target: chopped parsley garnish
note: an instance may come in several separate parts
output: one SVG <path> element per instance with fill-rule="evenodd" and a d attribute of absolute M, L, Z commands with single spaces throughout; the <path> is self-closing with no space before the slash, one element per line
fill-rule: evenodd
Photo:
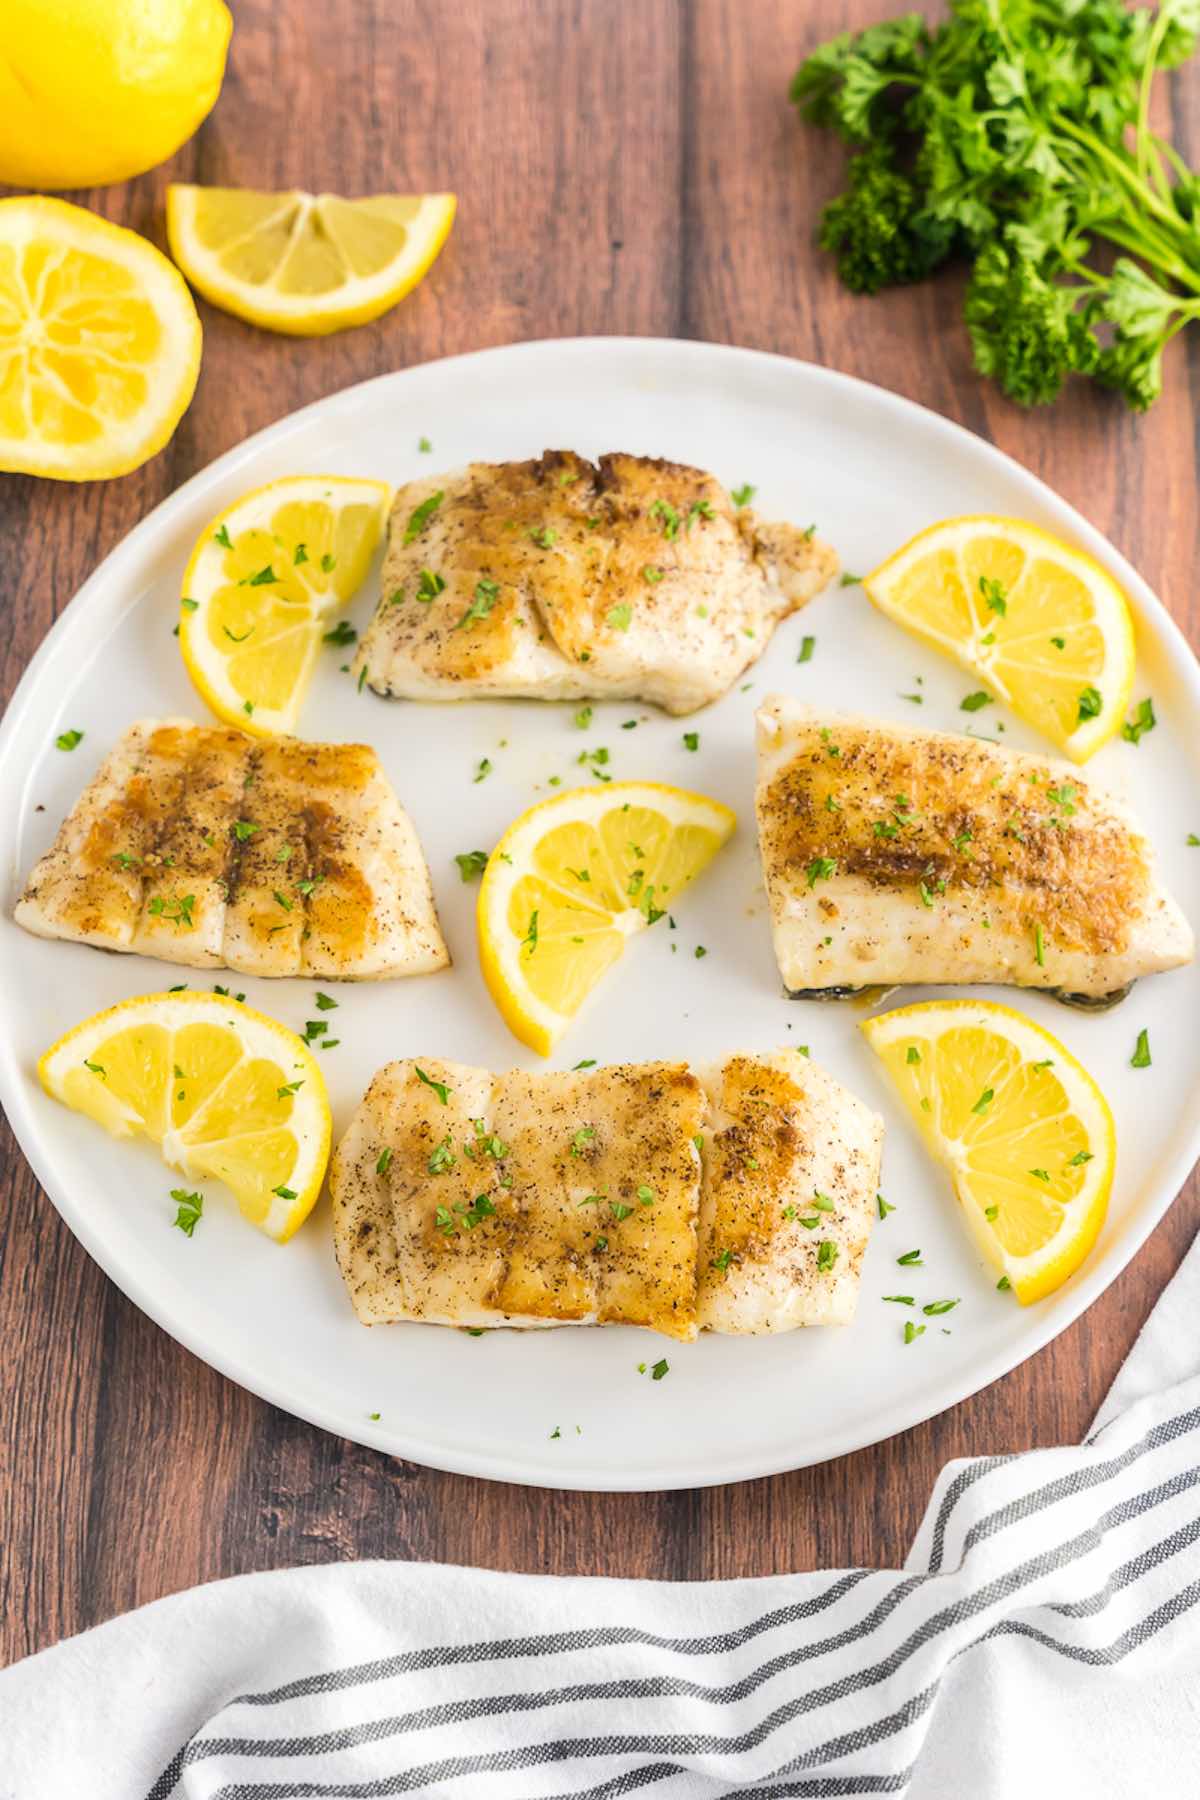
<path fill-rule="evenodd" d="M 449 1085 L 434 1080 L 418 1065 L 414 1065 L 414 1071 L 420 1082 L 434 1091 L 441 1104 L 445 1106 L 448 1102 Z"/>
<path fill-rule="evenodd" d="M 580 1060 L 576 1065 L 573 1065 L 573 1072 L 585 1070 L 596 1066 L 596 1059 L 589 1058 Z"/>
<path fill-rule="evenodd" d="M 710 1261 L 710 1267 L 719 1272 L 726 1275 L 733 1258 L 733 1250 L 726 1248 Z"/>
<path fill-rule="evenodd" d="M 485 618 L 493 608 L 499 595 L 499 584 L 487 578 L 480 578 L 476 585 L 472 603 L 453 629 L 462 629 L 477 620 Z"/>
<path fill-rule="evenodd" d="M 988 1087 L 983 1090 L 972 1108 L 972 1112 L 977 1115 L 981 1115 L 986 1112 L 994 1097 L 994 1088 Z"/>
<path fill-rule="evenodd" d="M 321 556 L 320 566 L 323 573 L 331 573 L 336 565 L 336 559 L 331 553 L 326 552 Z"/>
<path fill-rule="evenodd" d="M 889 1295 L 881 1297 L 885 1303 L 893 1303 L 911 1306 L 915 1305 L 915 1297 L 906 1295 Z"/>
<path fill-rule="evenodd" d="M 703 959 L 708 953 L 706 947 L 702 945 L 697 945 L 694 950 L 694 956 L 696 960 Z"/>
<path fill-rule="evenodd" d="M 1006 591 L 1001 581 L 982 575 L 979 579 L 980 592 L 989 610 L 1001 616 L 1005 616 L 1007 611 L 1007 600 Z"/>
<path fill-rule="evenodd" d="M 682 741 L 684 746 L 688 751 L 693 752 L 698 750 L 700 742 L 700 735 L 698 731 L 689 731 L 682 734 Z"/>
<path fill-rule="evenodd" d="M 839 1253 L 838 1246 L 831 1240 L 823 1240 L 818 1244 L 817 1263 L 817 1269 L 821 1272 L 828 1272 L 832 1270 L 837 1262 Z"/>
<path fill-rule="evenodd" d="M 572 1156 L 580 1156 L 595 1139 L 595 1129 L 590 1126 L 578 1129 L 571 1140 L 570 1152 Z"/>
<path fill-rule="evenodd" d="M 605 622 L 611 629 L 624 631 L 629 629 L 632 618 L 632 606 L 628 603 L 621 603 L 610 608 L 605 617 Z"/>
<path fill-rule="evenodd" d="M 651 565 L 644 565 L 641 572 L 643 578 L 649 585 L 655 585 L 662 581 L 665 573 L 662 568 Z"/>
<path fill-rule="evenodd" d="M 483 780 L 492 770 L 493 766 L 489 758 L 484 757 L 479 763 L 475 774 L 473 778 L 473 783 L 477 784 Z"/>
<path fill-rule="evenodd" d="M 653 1364 L 650 1370 L 651 1379 L 656 1382 L 664 1378 L 669 1371 L 669 1362 L 664 1358 Z"/>
<path fill-rule="evenodd" d="M 886 1202 L 881 1193 L 876 1193 L 876 1200 L 878 1216 L 881 1221 L 897 1209 L 894 1204 Z"/>
<path fill-rule="evenodd" d="M 167 897 L 156 895 L 149 899 L 147 909 L 152 916 L 159 917 L 190 930 L 194 926 L 193 912 L 196 897 L 190 894 L 180 897 Z"/>
<path fill-rule="evenodd" d="M 1033 1168 L 1028 1171 L 1031 1176 L 1049 1184 L 1050 1178 L 1049 1172 L 1040 1168 Z"/>
<path fill-rule="evenodd" d="M 986 691 L 978 690 L 965 696 L 960 703 L 960 709 L 972 713 L 980 710 L 991 702 L 992 698 Z"/>
<path fill-rule="evenodd" d="M 221 545 L 227 549 L 232 549 L 233 545 L 226 525 L 223 523 L 214 534 L 214 541 Z"/>
<path fill-rule="evenodd" d="M 1008 1291 L 1011 1287 L 1011 1283 L 1010 1278 L 1006 1275 L 1002 1275 L 996 1284 L 997 1291 Z"/>
<path fill-rule="evenodd" d="M 387 1173 L 393 1158 L 393 1150 L 389 1147 L 385 1147 L 380 1153 L 375 1166 L 378 1174 L 383 1175 Z"/>
<path fill-rule="evenodd" d="M 933 893 L 923 878 L 918 884 L 919 890 L 919 894 L 922 904 L 927 908 L 932 908 L 934 903 Z"/>
<path fill-rule="evenodd" d="M 1132 720 L 1125 721 L 1121 728 L 1121 735 L 1123 739 L 1136 745 L 1146 733 L 1153 730 L 1157 723 L 1151 698 L 1147 697 L 1138 703 Z"/>
<path fill-rule="evenodd" d="M 653 1205 L 655 1198 L 655 1191 L 647 1184 L 643 1183 L 638 1186 L 636 1193 L 639 1204 L 646 1206 Z"/>
<path fill-rule="evenodd" d="M 249 627 L 244 633 L 239 635 L 229 630 L 228 626 L 223 626 L 222 629 L 225 636 L 233 643 L 238 644 L 245 642 L 249 636 L 253 634 L 254 626 Z"/>
<path fill-rule="evenodd" d="M 333 1010 L 337 1008 L 338 1002 L 330 997 L 321 992 L 317 992 L 314 997 L 316 1007 L 322 1011 Z"/>
<path fill-rule="evenodd" d="M 245 580 L 244 584 L 251 585 L 265 585 L 275 583 L 278 579 L 272 565 L 268 565 Z"/>
<path fill-rule="evenodd" d="M 922 1061 L 920 1050 L 914 1045 L 908 1045 L 906 1052 L 906 1062 L 909 1064 L 918 1064 Z"/>
<path fill-rule="evenodd" d="M 306 545 L 302 540 L 296 546 L 293 558 L 293 562 L 296 566 L 307 563 L 309 560 Z"/>
<path fill-rule="evenodd" d="M 1092 1152 L 1085 1150 L 1080 1150 L 1069 1159 L 1067 1166 L 1081 1166 L 1094 1158 Z"/>
<path fill-rule="evenodd" d="M 586 731 L 590 727 L 593 717 L 593 708 L 590 704 L 582 707 L 575 712 L 573 722 L 577 729 Z"/>
<path fill-rule="evenodd" d="M 660 517 L 663 521 L 663 535 L 668 539 L 673 539 L 678 535 L 680 524 L 680 516 L 675 507 L 668 502 L 657 498 L 649 507 L 650 514 Z"/>
<path fill-rule="evenodd" d="M 189 1192 L 180 1188 L 170 1190 L 170 1197 L 176 1204 L 177 1210 L 173 1225 L 184 1233 L 189 1239 L 193 1236 L 196 1225 L 203 1212 L 203 1195 L 198 1192 Z"/>
<path fill-rule="evenodd" d="M 520 949 L 528 949 L 529 956 L 533 956 L 538 944 L 538 909 L 534 909 L 530 915 L 526 935 L 521 941 Z"/>
<path fill-rule="evenodd" d="M 922 1312 L 927 1316 L 941 1316 L 952 1310 L 961 1302 L 956 1298 L 936 1301 L 925 1304 L 922 1308 Z"/>
<path fill-rule="evenodd" d="M 96 1062 L 85 1059 L 83 1066 L 101 1079 L 107 1080 L 107 1073 L 105 1067 Z"/>
<path fill-rule="evenodd" d="M 550 549 L 557 540 L 557 533 L 552 529 L 543 527 L 530 530 L 528 534 L 532 542 L 540 548 L 545 549 Z"/>
<path fill-rule="evenodd" d="M 446 583 L 443 575 L 423 566 L 419 573 L 416 597 L 422 603 L 429 604 L 445 589 Z"/>
<path fill-rule="evenodd" d="M 756 487 L 752 484 L 747 483 L 730 490 L 730 496 L 735 506 L 739 508 L 747 506 L 754 497 L 757 491 Z"/>
<path fill-rule="evenodd" d="M 1143 1028 L 1138 1034 L 1135 1050 L 1131 1058 L 1131 1066 L 1135 1068 L 1143 1068 L 1151 1066 L 1152 1061 L 1147 1029 Z"/>
<path fill-rule="evenodd" d="M 355 642 L 358 635 L 356 629 L 344 618 L 339 620 L 333 629 L 323 634 L 323 642 L 339 647 L 346 646 Z"/>
<path fill-rule="evenodd" d="M 1077 724 L 1082 725 L 1087 719 L 1099 716 L 1103 706 L 1103 699 L 1099 690 L 1094 685 L 1088 685 L 1079 693 Z"/>
<path fill-rule="evenodd" d="M 918 1337 L 924 1333 L 927 1328 L 923 1325 L 917 1325 L 911 1320 L 906 1320 L 904 1327 L 904 1344 L 910 1344 Z"/>
<path fill-rule="evenodd" d="M 403 541 L 405 545 L 412 543 L 421 533 L 428 521 L 444 499 L 444 491 L 438 490 L 418 505 L 411 513 L 405 529 Z"/>
<path fill-rule="evenodd" d="M 423 436 L 419 438 L 418 447 L 418 452 L 425 454 L 431 453 L 433 447 L 431 442 L 427 437 Z"/>
<path fill-rule="evenodd" d="M 806 635 L 802 640 L 799 652 L 796 659 L 798 664 L 804 664 L 811 660 L 814 652 L 816 640 L 814 636 Z"/>
<path fill-rule="evenodd" d="M 829 857 L 816 857 L 808 864 L 806 873 L 809 889 L 813 889 L 818 881 L 832 878 L 837 872 L 837 860 Z"/>
<path fill-rule="evenodd" d="M 896 1260 L 898 1265 L 919 1267 L 923 1265 L 921 1250 L 917 1248 L 901 1255 Z"/>
<path fill-rule="evenodd" d="M 182 608 L 188 612 L 193 612 L 199 609 L 199 603 L 196 599 L 188 597 L 182 597 L 180 603 Z"/>
<path fill-rule="evenodd" d="M 452 1170 L 457 1164 L 457 1158 L 452 1147 L 450 1135 L 448 1134 L 434 1149 L 427 1159 L 427 1171 L 432 1175 Z"/>
<path fill-rule="evenodd" d="M 488 861 L 488 853 L 481 850 L 476 850 L 469 852 L 456 854 L 454 859 L 458 866 L 461 879 L 464 883 L 468 883 L 479 877 L 485 869 Z"/>
<path fill-rule="evenodd" d="M 58 735 L 55 740 L 56 746 L 60 751 L 73 751 L 83 739 L 85 734 L 82 730 L 71 728 Z"/>
<path fill-rule="evenodd" d="M 273 897 L 276 902 L 284 911 L 289 912 L 293 909 L 293 903 L 279 890 L 273 890 Z"/>
<path fill-rule="evenodd" d="M 233 824 L 232 828 L 235 838 L 240 842 L 245 842 L 256 832 L 260 829 L 258 824 L 245 820 L 236 820 Z"/>
<path fill-rule="evenodd" d="M 1045 967 L 1045 941 L 1043 929 L 1039 922 L 1035 926 L 1034 940 L 1035 948 L 1035 961 L 1039 967 Z"/>

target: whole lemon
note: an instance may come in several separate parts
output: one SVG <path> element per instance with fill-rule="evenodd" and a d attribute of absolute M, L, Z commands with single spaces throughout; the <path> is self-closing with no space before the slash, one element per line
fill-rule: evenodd
<path fill-rule="evenodd" d="M 0 8 L 0 183 L 43 189 L 91 187 L 121 181 L 162 162 L 192 135 L 218 98 L 233 24 L 224 0 L 4 0 Z"/>

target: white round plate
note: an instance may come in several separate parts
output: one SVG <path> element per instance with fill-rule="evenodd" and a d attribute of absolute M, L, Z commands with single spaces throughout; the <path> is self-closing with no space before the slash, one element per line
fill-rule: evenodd
<path fill-rule="evenodd" d="M 610 774 L 695 786 L 737 809 L 740 833 L 679 907 L 677 932 L 663 925 L 635 940 L 548 1065 L 686 1056 L 798 1043 L 887 1118 L 882 1190 L 896 1210 L 873 1232 L 855 1326 L 762 1339 L 708 1338 L 682 1346 L 627 1328 L 483 1335 L 411 1325 L 365 1329 L 355 1321 L 333 1261 L 327 1200 L 286 1249 L 247 1228 L 215 1184 L 193 1239 L 172 1228 L 171 1176 L 151 1147 L 116 1143 L 42 1094 L 34 1060 L 63 1031 L 102 1006 L 185 979 L 187 970 L 25 936 L 9 917 L 22 878 L 117 735 L 139 715 L 204 715 L 172 637 L 185 558 L 205 522 L 249 487 L 298 471 L 407 479 L 474 460 L 525 458 L 547 447 L 630 451 L 699 464 L 731 486 L 752 482 L 763 514 L 816 526 L 859 573 L 932 520 L 971 511 L 1024 515 L 1083 544 L 1124 582 L 1137 614 L 1138 697 L 1153 695 L 1159 726 L 1136 747 L 1116 740 L 1089 765 L 1088 775 L 1128 793 L 1159 851 L 1164 878 L 1194 921 L 1200 914 L 1200 764 L 1200 672 L 1180 634 L 1141 580 L 1073 510 L 993 447 L 909 402 L 831 371 L 764 354 L 689 342 L 603 339 L 521 344 L 397 372 L 336 395 L 270 427 L 196 476 L 145 520 L 84 584 L 32 662 L 0 732 L 0 845 L 6 877 L 0 948 L 6 1026 L 0 1046 L 0 1097 L 32 1166 L 67 1223 L 123 1291 L 182 1343 L 243 1386 L 323 1428 L 406 1458 L 480 1476 L 570 1488 L 650 1490 L 753 1478 L 854 1451 L 953 1405 L 1036 1351 L 1077 1317 L 1126 1264 L 1178 1191 L 1200 1147 L 1200 967 L 1147 979 L 1111 1014 L 1089 1017 L 1033 995 L 994 990 L 1060 1035 L 1105 1088 L 1116 1115 L 1121 1157 L 1108 1222 L 1091 1260 L 1061 1292 L 1027 1311 L 999 1292 L 959 1226 L 945 1176 L 926 1159 L 859 1032 L 860 1006 L 786 1001 L 773 962 L 753 825 L 753 708 L 771 690 L 920 727 L 998 731 L 1007 745 L 1035 748 L 1031 733 L 998 706 L 972 718 L 958 704 L 974 683 L 873 611 L 859 586 L 837 586 L 784 626 L 743 683 L 710 710 L 681 722 L 634 704 L 597 704 L 591 729 L 576 729 L 573 706 L 529 703 L 409 704 L 360 693 L 328 649 L 301 721 L 306 737 L 371 742 L 421 834 L 455 967 L 426 979 L 337 988 L 325 1068 L 340 1132 L 375 1069 L 391 1056 L 426 1053 L 497 1068 L 544 1066 L 506 1032 L 478 975 L 472 918 L 477 888 L 461 884 L 454 853 L 492 846 L 512 817 L 551 788 L 592 779 L 575 761 L 583 747 L 608 746 Z M 254 1004 L 298 1029 L 314 1014 L 310 984 L 226 978 Z M 905 1348 L 901 1310 L 880 1300 L 893 1290 L 962 1302 Z M 1153 1068 L 1129 1067 L 1139 1029 L 1149 1030 Z M 374 577 L 350 612 L 361 629 L 374 609 Z M 55 749 L 55 735 L 73 726 L 86 734 L 72 755 Z M 637 1367 L 666 1356 L 670 1373 L 655 1381 Z M 899 1271 L 896 1257 L 918 1247 L 925 1266 Z M 812 660 L 796 661 L 803 635 L 816 638 Z"/>

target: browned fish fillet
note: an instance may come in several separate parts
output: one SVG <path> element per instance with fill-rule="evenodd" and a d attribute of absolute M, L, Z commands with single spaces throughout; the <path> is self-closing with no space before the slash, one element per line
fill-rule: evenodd
<path fill-rule="evenodd" d="M 732 1056 L 710 1072 L 670 1063 L 614 1065 L 591 1072 L 500 1075 L 435 1059 L 394 1061 L 377 1074 L 334 1155 L 331 1176 L 337 1257 L 359 1319 L 370 1324 L 410 1320 L 469 1327 L 620 1323 L 644 1326 L 686 1341 L 704 1329 L 730 1333 L 773 1332 L 852 1319 L 878 1182 L 883 1123 L 830 1076 L 792 1049 L 761 1056 Z"/>
<path fill-rule="evenodd" d="M 837 569 L 836 555 L 807 529 L 762 521 L 748 508 L 737 509 L 714 476 L 678 464 L 617 453 L 592 463 L 570 452 L 550 452 L 530 462 L 480 465 L 408 485 L 398 492 L 392 510 L 381 602 L 353 664 L 379 693 L 438 700 L 501 696 L 644 699 L 682 715 L 718 698 L 764 650 L 777 624 L 821 590 Z"/>
<path fill-rule="evenodd" d="M 204 968 L 226 967 L 245 974 L 361 979 L 420 973 L 444 967 L 450 961 L 438 925 L 429 876 L 415 832 L 369 747 L 313 744 L 287 738 L 265 740 L 224 728 L 199 727 L 184 719 L 139 720 L 120 739 L 61 827 L 55 843 L 36 865 L 15 910 L 16 921 L 31 932 Z"/>
<path fill-rule="evenodd" d="M 969 738 L 814 711 L 791 699 L 772 697 L 758 712 L 758 828 L 777 956 L 785 986 L 794 992 L 912 983 L 1006 983 L 1049 989 L 1084 1004 L 1119 995 L 1134 978 L 1189 962 L 1195 950 L 1191 928 L 1156 876 L 1151 848 L 1124 805 L 1082 777 L 1073 765 Z"/>

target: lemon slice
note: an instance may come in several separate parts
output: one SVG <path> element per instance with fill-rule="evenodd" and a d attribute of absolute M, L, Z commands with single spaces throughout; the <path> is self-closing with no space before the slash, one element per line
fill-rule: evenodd
<path fill-rule="evenodd" d="M 1104 1221 L 1115 1165 L 1115 1128 L 1107 1101 L 1089 1074 L 1056 1038 L 1010 1007 L 966 1000 L 924 1003 L 901 1008 L 862 1023 L 864 1035 L 881 1060 L 934 1157 L 949 1169 L 963 1215 L 980 1250 L 1025 1305 L 1042 1298 L 1060 1287 L 1088 1256 Z"/>
<path fill-rule="evenodd" d="M 451 194 L 410 195 L 384 194 L 354 200 L 299 191 L 269 192 L 177 185 L 168 187 L 167 228 L 171 252 L 193 286 L 212 303 L 252 323 L 292 335 L 322 335 L 372 320 L 391 308 L 423 278 L 441 250 L 454 220 L 457 198 Z"/>
<path fill-rule="evenodd" d="M 363 581 L 380 538 L 391 494 L 387 483 L 327 476 L 296 476 L 253 490 L 208 524 L 195 545 L 183 579 L 179 636 L 184 661 L 194 685 L 220 719 L 260 735 L 293 731 L 331 616 L 351 599 Z"/>
<path fill-rule="evenodd" d="M 44 196 L 0 199 L 0 469 L 75 481 L 112 478 L 135 469 L 164 447 L 191 400 L 199 371 L 202 332 L 194 303 L 177 270 L 153 245 L 77 206 Z"/>
<path fill-rule="evenodd" d="M 481 965 L 489 990 L 508 1026 L 522 1042 L 548 1056 L 596 983 L 622 954 L 628 937 L 662 917 L 733 833 L 736 821 L 731 810 L 705 796 L 657 783 L 614 782 L 599 789 L 571 790 L 528 810 L 511 825 L 489 859 L 480 890 L 477 914 Z"/>
<path fill-rule="evenodd" d="M 285 1242 L 306 1218 L 320 1191 L 330 1149 L 331 1115 L 323 1075 L 302 1040 L 275 1021 L 227 997 L 185 990 L 130 999 L 91 1017 L 60 1038 L 41 1058 L 37 1070 L 47 1094 L 96 1121 L 114 1137 L 146 1136 L 161 1146 L 164 1161 L 190 1179 L 218 1178 L 233 1190 L 243 1215 L 276 1241 Z"/>
<path fill-rule="evenodd" d="M 920 533 L 866 578 L 864 585 L 874 605 L 973 672 L 1018 715 L 1082 764 L 1118 731 L 1128 705 L 1134 674 L 1135 653 L 1132 620 L 1124 592 L 1106 570 L 1089 556 L 1029 522 L 999 517 L 971 516 L 946 520 Z"/>

